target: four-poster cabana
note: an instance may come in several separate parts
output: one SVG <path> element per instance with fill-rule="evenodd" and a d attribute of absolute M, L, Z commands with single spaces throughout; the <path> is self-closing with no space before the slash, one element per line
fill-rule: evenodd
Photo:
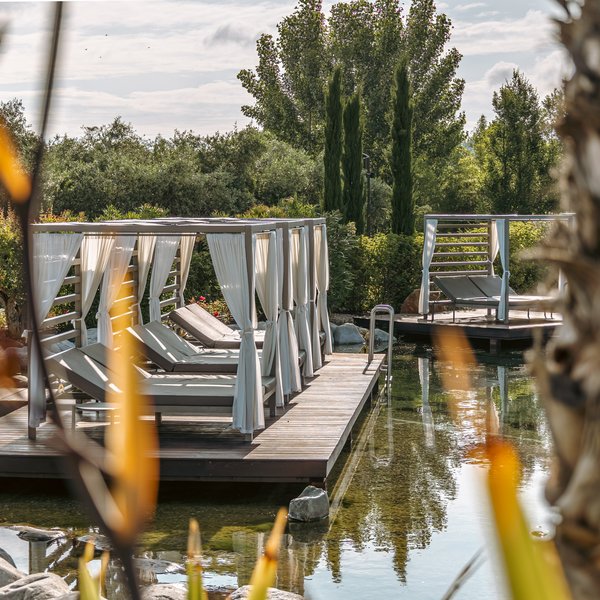
<path fill-rule="evenodd" d="M 437 276 L 494 276 L 494 260 L 499 255 L 502 268 L 501 288 L 498 302 L 497 319 L 505 323 L 509 322 L 510 267 L 509 263 L 510 249 L 509 229 L 512 222 L 527 222 L 548 223 L 560 221 L 572 226 L 574 222 L 574 215 L 569 213 L 554 215 L 517 215 L 467 214 L 463 215 L 441 214 L 427 214 L 424 220 L 424 240 L 422 260 L 422 278 L 419 303 L 419 313 L 427 316 L 431 310 L 432 277 Z M 564 285 L 564 280 L 559 273 L 559 289 Z"/>
<path fill-rule="evenodd" d="M 279 315 L 284 289 L 289 303 L 291 286 L 279 281 L 277 274 L 282 257 L 290 254 L 289 242 L 284 253 L 284 227 L 269 220 L 209 219 L 173 218 L 169 219 L 113 221 L 98 223 L 59 223 L 37 224 L 32 227 L 37 281 L 41 282 L 38 297 L 37 316 L 43 332 L 62 324 L 68 330 L 42 336 L 45 348 L 61 341 L 73 341 L 76 346 L 86 345 L 85 319 L 102 279 L 102 292 L 97 316 L 100 341 L 110 346 L 114 327 L 118 330 L 141 321 L 141 302 L 150 270 L 149 300 L 151 320 L 165 320 L 169 314 L 163 308 L 184 306 L 184 294 L 194 243 L 198 235 L 206 236 L 216 273 L 226 301 L 240 330 L 245 349 L 241 349 L 238 375 L 245 375 L 247 392 L 254 401 L 245 403 L 245 414 L 239 419 L 238 428 L 247 433 L 265 425 L 257 403 L 260 373 L 253 333 L 256 326 L 255 290 L 258 295 L 272 333 L 271 349 L 266 352 L 270 358 L 265 362 L 263 349 L 263 372 L 275 370 L 282 380 L 278 351 Z M 45 416 L 45 401 L 39 370 L 34 357 L 30 366 L 30 436 Z M 327 266 L 314 264 L 315 256 L 327 258 L 325 223 L 314 218 L 313 228 L 319 230 L 319 249 L 304 248 L 307 273 L 327 272 Z M 71 311 L 46 319 L 51 306 L 70 305 Z M 326 312 L 326 277 L 322 277 L 322 303 Z M 124 303 L 118 317 L 110 317 L 117 303 Z M 72 293 L 59 296 L 59 288 L 72 285 Z M 279 391 L 279 405 L 283 404 L 283 391 Z M 313 259 L 306 258 L 309 250 Z"/>

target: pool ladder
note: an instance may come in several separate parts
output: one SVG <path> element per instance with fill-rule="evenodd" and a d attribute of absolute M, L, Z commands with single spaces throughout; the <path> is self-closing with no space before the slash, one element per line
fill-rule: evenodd
<path fill-rule="evenodd" d="M 368 362 L 371 363 L 374 355 L 374 331 L 376 318 L 378 314 L 387 314 L 389 321 L 388 333 L 387 364 L 380 367 L 387 370 L 386 379 L 386 388 L 391 391 L 392 375 L 392 359 L 393 343 L 394 321 L 395 312 L 392 306 L 385 304 L 379 304 L 372 309 L 370 314 L 369 337 L 369 341 Z"/>

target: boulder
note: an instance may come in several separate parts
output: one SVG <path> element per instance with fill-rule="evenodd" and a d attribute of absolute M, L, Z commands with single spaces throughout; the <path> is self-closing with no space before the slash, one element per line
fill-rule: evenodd
<path fill-rule="evenodd" d="M 400 313 L 405 314 L 419 314 L 419 307 L 420 289 L 415 289 L 408 295 L 402 304 L 400 308 Z"/>
<path fill-rule="evenodd" d="M 25 577 L 25 573 L 23 573 L 17 569 L 11 559 L 11 563 L 3 558 L 0 558 L 0 588 L 14 582 L 21 578 Z"/>
<path fill-rule="evenodd" d="M 374 330 L 374 344 L 376 348 L 387 347 L 389 339 L 389 332 L 376 328 Z M 394 343 L 398 340 L 394 337 L 392 343 Z"/>
<path fill-rule="evenodd" d="M 69 587 L 60 576 L 51 573 L 38 573 L 26 576 L 0 588 L 0 600 L 49 600 L 63 597 L 70 592 Z"/>
<path fill-rule="evenodd" d="M 60 539 L 66 538 L 67 536 L 66 532 L 56 529 L 45 529 L 26 526 L 21 526 L 17 525 L 8 527 L 10 529 L 18 531 L 18 537 L 23 540 L 34 542 L 49 542 Z"/>
<path fill-rule="evenodd" d="M 339 326 L 333 323 L 330 323 L 330 328 L 332 336 L 336 335 L 335 334 L 335 332 L 338 327 Z"/>
<path fill-rule="evenodd" d="M 155 584 L 142 589 L 142 596 L 143 600 L 187 600 L 187 589 L 185 584 L 181 583 L 169 583 L 167 584 Z"/>
<path fill-rule="evenodd" d="M 16 567 L 16 565 L 13 559 L 9 553 L 4 550 L 4 549 L 0 548 L 0 559 L 2 559 L 7 562 L 14 567 Z"/>
<path fill-rule="evenodd" d="M 274 588 L 268 588 L 267 596 L 267 600 L 303 600 L 303 596 L 294 593 L 281 590 Z M 230 594 L 227 600 L 243 600 L 248 599 L 251 587 L 247 585 L 239 588 Z"/>
<path fill-rule="evenodd" d="M 358 326 L 357 327 L 357 328 L 360 334 L 364 339 L 367 335 L 368 337 L 369 330 L 370 329 Z"/>
<path fill-rule="evenodd" d="M 289 506 L 289 518 L 294 521 L 309 522 L 320 520 L 329 517 L 329 502 L 327 492 L 319 488 L 312 486 L 307 486 L 299 496 L 291 500 Z"/>
<path fill-rule="evenodd" d="M 335 331 L 334 338 L 336 346 L 337 345 L 365 344 L 364 340 L 359 331 L 358 327 L 351 323 L 345 323 L 345 324 L 338 326 Z"/>

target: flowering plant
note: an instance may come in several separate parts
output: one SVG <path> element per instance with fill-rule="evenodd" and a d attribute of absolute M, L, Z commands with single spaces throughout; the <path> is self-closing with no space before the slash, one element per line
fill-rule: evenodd
<path fill-rule="evenodd" d="M 195 303 L 214 316 L 227 324 L 232 323 L 233 319 L 226 303 L 222 297 L 212 300 L 208 300 L 204 295 L 200 295 L 197 297 L 191 297 L 189 301 L 191 303 Z"/>

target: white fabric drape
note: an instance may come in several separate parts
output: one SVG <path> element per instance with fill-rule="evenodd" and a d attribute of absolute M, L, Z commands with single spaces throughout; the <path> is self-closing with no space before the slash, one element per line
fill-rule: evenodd
<path fill-rule="evenodd" d="M 138 320 L 141 325 L 143 321 L 141 306 L 142 301 L 146 286 L 157 238 L 155 235 L 139 235 L 138 240 L 137 254 L 138 262 L 138 283 L 137 298 Z"/>
<path fill-rule="evenodd" d="M 329 264 L 326 225 L 320 227 L 315 229 L 315 250 L 316 278 L 318 294 L 317 299 L 317 311 L 319 322 L 319 326 L 318 331 L 324 331 L 325 335 L 324 354 L 328 355 L 332 354 L 333 350 L 332 336 L 328 313 L 327 296 L 329 285 Z"/>
<path fill-rule="evenodd" d="M 181 237 L 180 248 L 180 286 L 179 295 L 180 307 L 185 306 L 184 292 L 187 284 L 193 251 L 196 239 L 196 235 L 185 235 Z"/>
<path fill-rule="evenodd" d="M 429 297 L 430 287 L 429 270 L 432 260 L 435 248 L 438 219 L 425 219 L 425 232 L 422 261 L 422 280 L 419 301 L 419 312 L 422 314 L 429 314 Z"/>
<path fill-rule="evenodd" d="M 308 309 L 309 298 L 308 293 L 309 284 L 308 277 L 307 251 L 308 245 L 308 234 L 306 226 L 294 231 L 292 237 L 291 251 L 293 272 L 293 295 L 296 306 L 296 318 L 295 322 L 299 348 L 305 351 L 306 356 L 303 367 L 303 374 L 307 377 L 313 377 L 314 373 L 312 357 L 312 348 Z"/>
<path fill-rule="evenodd" d="M 255 292 L 254 268 L 249 278 L 245 245 L 245 235 L 237 234 L 207 234 L 207 240 L 215 273 L 225 300 L 234 319 L 240 328 L 241 338 L 238 369 L 234 393 L 233 412 L 233 427 L 244 433 L 252 433 L 256 430 L 264 428 L 264 416 L 260 364 L 256 347 L 251 299 Z M 247 258 L 254 264 L 252 256 Z M 253 247 L 256 241 L 253 235 Z"/>
<path fill-rule="evenodd" d="M 110 310 L 117 298 L 128 267 L 130 263 L 136 239 L 136 235 L 118 235 L 115 240 L 107 270 L 103 276 L 101 292 L 97 316 L 98 322 L 98 342 L 112 348 L 113 335 L 110 314 Z"/>
<path fill-rule="evenodd" d="M 36 302 L 33 308 L 39 326 L 47 316 L 78 251 L 81 245 L 83 235 L 71 233 L 62 234 L 48 233 L 38 233 L 33 235 L 33 279 L 36 286 Z M 37 352 L 29 352 L 28 374 L 29 378 L 28 388 L 29 396 L 29 426 L 35 428 L 45 419 L 46 403 L 45 392 L 40 359 Z"/>
<path fill-rule="evenodd" d="M 491 221 L 490 236 L 489 244 L 490 248 L 491 274 L 494 275 L 494 268 L 493 264 L 498 254 L 499 250 L 499 243 L 497 230 L 496 225 L 496 221 L 495 219 Z"/>
<path fill-rule="evenodd" d="M 285 403 L 281 378 L 276 375 L 281 372 L 281 366 L 276 364 L 280 359 L 277 325 L 279 310 L 279 298 L 277 237 L 276 232 L 272 231 L 266 236 L 261 236 L 256 238 L 255 269 L 256 291 L 267 320 L 262 354 L 261 371 L 263 376 L 273 375 L 273 366 L 276 376 L 276 406 L 282 407 Z"/>
<path fill-rule="evenodd" d="M 320 322 L 316 304 L 318 291 L 317 284 L 317 259 L 316 244 L 317 242 L 315 237 L 316 227 L 313 227 L 312 246 L 310 246 L 311 238 L 309 238 L 309 252 L 307 253 L 308 261 L 308 267 L 310 275 L 309 282 L 310 287 L 309 292 L 310 305 L 309 316 L 311 324 L 311 338 L 313 365 L 315 371 L 322 368 L 322 359 L 320 337 Z"/>
<path fill-rule="evenodd" d="M 503 422 L 507 415 L 508 405 L 507 372 L 507 367 L 498 365 L 497 368 L 497 372 L 499 392 L 501 403 L 501 412 L 502 420 Z"/>
<path fill-rule="evenodd" d="M 149 293 L 149 301 L 150 321 L 161 321 L 160 296 L 169 276 L 180 242 L 180 236 L 173 236 L 159 235 L 156 240 Z"/>
<path fill-rule="evenodd" d="M 81 340 L 82 346 L 86 346 L 88 342 L 87 335 L 87 328 L 85 323 L 85 319 L 88 314 L 105 271 L 108 265 L 115 240 L 114 236 L 100 235 L 85 235 L 82 242 L 80 254 L 81 260 L 81 318 L 76 320 L 80 322 Z"/>
<path fill-rule="evenodd" d="M 509 265 L 509 249 L 507 246 L 505 233 L 507 233 L 508 221 L 505 219 L 496 219 L 496 233 L 499 244 L 499 250 L 502 268 L 503 270 L 501 288 L 501 292 L 498 309 L 498 320 L 504 320 L 507 314 L 508 307 L 507 305 L 508 289 L 510 276 Z"/>
<path fill-rule="evenodd" d="M 417 359 L 418 363 L 418 371 L 422 395 L 422 418 L 425 443 L 427 447 L 431 448 L 435 447 L 435 430 L 432 412 L 429 402 L 429 358 L 420 357 Z"/>
<path fill-rule="evenodd" d="M 280 354 L 281 378 L 284 394 L 288 395 L 292 392 L 300 391 L 302 386 L 299 366 L 298 345 L 292 314 L 293 304 L 291 259 L 290 252 L 284 253 L 284 234 L 290 244 L 291 233 L 278 228 L 277 232 L 278 252 L 279 292 L 279 303 L 281 310 L 278 322 L 278 331 Z M 284 297 L 284 286 L 287 291 L 287 298 Z"/>

